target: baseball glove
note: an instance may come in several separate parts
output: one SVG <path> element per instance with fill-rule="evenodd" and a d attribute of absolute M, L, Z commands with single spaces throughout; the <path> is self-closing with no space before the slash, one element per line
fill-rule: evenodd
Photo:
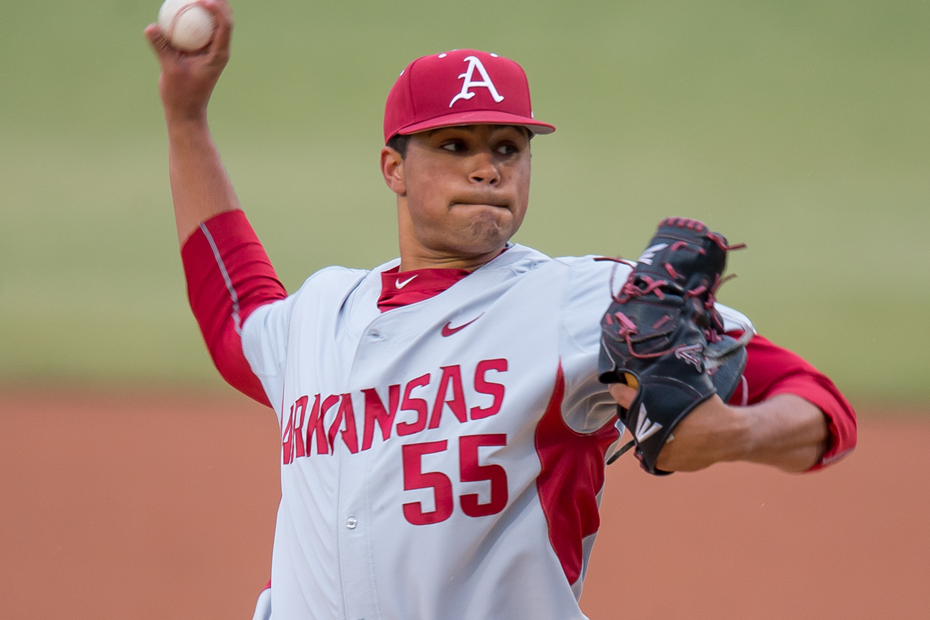
<path fill-rule="evenodd" d="M 700 221 L 681 218 L 667 218 L 661 222 L 653 239 L 635 264 L 626 282 L 617 294 L 611 286 L 612 302 L 601 322 L 602 335 L 599 362 L 599 380 L 604 383 L 624 383 L 638 390 L 628 410 L 618 405 L 619 418 L 635 438 L 613 455 L 612 462 L 634 445 L 642 467 L 651 474 L 664 475 L 670 473 L 656 469 L 656 460 L 665 443 L 672 440 L 674 427 L 698 405 L 717 393 L 726 401 L 731 397 L 742 375 L 746 360 L 745 345 L 754 333 L 750 325 L 739 340 L 725 335 L 722 317 L 715 307 L 715 293 L 726 278 L 722 278 L 728 251 L 746 246 L 730 246 L 722 235 L 711 231 Z"/>

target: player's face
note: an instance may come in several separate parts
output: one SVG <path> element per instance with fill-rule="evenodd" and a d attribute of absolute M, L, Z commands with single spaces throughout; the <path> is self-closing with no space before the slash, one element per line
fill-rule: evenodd
<path fill-rule="evenodd" d="M 530 145 L 526 129 L 510 126 L 475 125 L 439 129 L 412 135 L 400 172 L 403 187 L 391 188 L 398 192 L 402 260 L 415 251 L 425 258 L 438 260 L 437 266 L 460 259 L 483 262 L 483 257 L 492 258 L 517 231 L 523 220 L 528 205 L 530 178 Z"/>

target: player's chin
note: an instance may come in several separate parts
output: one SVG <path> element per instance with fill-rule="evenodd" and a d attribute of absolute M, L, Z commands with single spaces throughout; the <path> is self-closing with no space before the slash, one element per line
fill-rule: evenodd
<path fill-rule="evenodd" d="M 495 251 L 503 247 L 516 231 L 517 226 L 509 210 L 506 214 L 492 214 L 472 220 L 469 227 L 463 233 L 460 238 L 472 253 L 479 254 Z"/>

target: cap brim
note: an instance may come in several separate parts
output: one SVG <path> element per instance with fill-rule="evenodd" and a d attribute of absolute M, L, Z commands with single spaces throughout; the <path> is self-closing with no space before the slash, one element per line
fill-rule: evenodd
<path fill-rule="evenodd" d="M 487 124 L 498 125 L 515 125 L 525 127 L 534 134 L 551 134 L 556 130 L 555 126 L 522 116 L 514 114 L 500 112 L 479 110 L 479 111 L 460 112 L 444 115 L 409 125 L 398 130 L 395 135 L 408 135 L 438 128 L 454 126 Z"/>

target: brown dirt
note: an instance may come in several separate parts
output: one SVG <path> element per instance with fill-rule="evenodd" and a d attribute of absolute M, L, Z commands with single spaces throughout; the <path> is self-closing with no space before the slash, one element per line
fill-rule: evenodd
<path fill-rule="evenodd" d="M 0 391 L 0 617 L 19 619 L 249 619 L 256 595 L 268 577 L 277 496 L 277 425 L 267 410 L 242 400 L 141 395 L 130 398 Z M 860 447 L 849 459 L 819 474 L 794 476 L 747 465 L 719 465 L 703 473 L 657 479 L 640 472 L 631 456 L 610 468 L 603 504 L 603 521 L 586 584 L 582 607 L 593 619 L 654 618 L 723 619 L 926 618 L 930 603 L 930 415 L 889 417 L 866 413 L 860 428 Z"/>

